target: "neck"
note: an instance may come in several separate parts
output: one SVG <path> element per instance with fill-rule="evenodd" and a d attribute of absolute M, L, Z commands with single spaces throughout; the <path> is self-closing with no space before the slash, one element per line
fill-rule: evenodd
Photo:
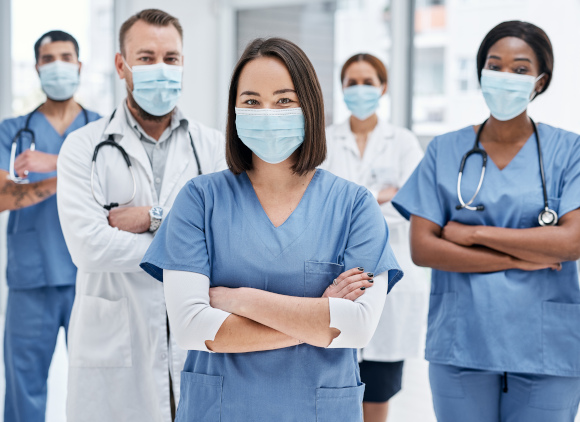
<path fill-rule="evenodd" d="M 64 119 L 68 116 L 72 115 L 76 116 L 80 112 L 81 108 L 79 104 L 72 97 L 68 100 L 62 101 L 55 101 L 47 98 L 46 102 L 38 110 L 47 116 L 51 117 L 55 117 L 59 119 Z"/>
<path fill-rule="evenodd" d="M 141 118 L 137 110 L 132 106 L 130 101 L 127 101 L 127 105 L 130 112 L 135 119 L 139 124 L 146 134 L 158 141 L 165 130 L 171 124 L 172 113 L 155 120 L 148 120 Z"/>
<path fill-rule="evenodd" d="M 350 119 L 350 123 L 351 131 L 356 134 L 367 134 L 373 131 L 378 123 L 378 117 L 376 113 L 364 120 L 360 120 L 353 115 L 351 115 Z"/>
<path fill-rule="evenodd" d="M 246 172 L 253 186 L 272 192 L 283 192 L 294 188 L 298 185 L 303 184 L 305 179 L 311 178 L 314 172 L 310 172 L 303 176 L 298 175 L 293 172 L 292 167 L 296 161 L 296 152 L 284 162 L 277 164 L 269 164 L 253 155 L 253 169 Z"/>
<path fill-rule="evenodd" d="M 531 121 L 528 116 L 526 110 L 522 114 L 508 121 L 500 121 L 491 116 L 485 125 L 484 132 L 488 132 L 490 135 L 490 140 L 502 143 L 518 143 L 523 137 L 525 138 L 529 137 L 529 132 L 534 130 Z"/>

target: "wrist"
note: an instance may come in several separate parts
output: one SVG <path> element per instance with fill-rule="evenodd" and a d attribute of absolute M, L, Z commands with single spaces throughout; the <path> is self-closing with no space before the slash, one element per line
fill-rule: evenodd
<path fill-rule="evenodd" d="M 469 239 L 470 245 L 480 245 L 485 246 L 484 241 L 486 229 L 486 226 L 473 226 Z"/>

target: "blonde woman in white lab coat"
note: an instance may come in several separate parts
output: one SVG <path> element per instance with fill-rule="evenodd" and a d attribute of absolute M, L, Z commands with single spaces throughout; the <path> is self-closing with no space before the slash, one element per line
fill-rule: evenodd
<path fill-rule="evenodd" d="M 379 59 L 369 54 L 357 54 L 346 61 L 340 73 L 346 105 L 352 114 L 347 121 L 327 127 L 328 156 L 322 167 L 339 176 L 364 186 L 374 194 L 381 207 L 389 227 L 391 245 L 405 274 L 403 282 L 388 296 L 379 325 L 371 342 L 360 354 L 361 379 L 366 385 L 363 405 L 365 422 L 384 422 L 387 416 L 389 399 L 401 389 L 403 362 L 406 358 L 422 356 L 428 304 L 429 284 L 426 270 L 416 266 L 411 262 L 409 240 L 409 224 L 393 207 L 390 201 L 411 174 L 424 155 L 415 135 L 407 129 L 395 127 L 377 117 L 376 111 L 380 98 L 387 92 L 387 70 Z"/>

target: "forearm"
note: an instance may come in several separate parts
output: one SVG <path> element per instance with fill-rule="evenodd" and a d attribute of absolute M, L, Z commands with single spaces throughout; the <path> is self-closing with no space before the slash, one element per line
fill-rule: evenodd
<path fill-rule="evenodd" d="M 579 235 L 574 231 L 562 226 L 528 228 L 524 229 L 514 229 L 489 226 L 478 226 L 474 229 L 473 238 L 473 244 L 482 245 L 500 252 L 511 255 L 519 259 L 542 264 L 550 264 L 556 262 L 572 261 L 580 259 Z"/>
<path fill-rule="evenodd" d="M 231 314 L 224 322 L 219 329 L 214 340 L 205 342 L 207 348 L 213 352 L 222 353 L 242 353 L 259 351 L 272 350 L 298 345 L 300 341 L 287 335 L 252 320 L 236 315 Z"/>
<path fill-rule="evenodd" d="M 2 184 L 0 186 L 0 211 L 11 210 L 16 210 L 34 205 L 43 201 L 56 193 L 56 177 L 33 183 L 25 184 L 17 184 L 10 180 L 6 179 L 8 172 L 0 172 L 0 179 Z"/>
<path fill-rule="evenodd" d="M 247 318 L 285 334 L 290 337 L 295 338 L 312 345 L 320 347 L 326 347 L 340 334 L 339 330 L 330 327 L 330 315 L 329 302 L 327 298 L 310 298 L 287 296 L 250 288 L 231 289 L 235 296 L 231 303 L 232 308 L 228 310 L 237 315 Z"/>
<path fill-rule="evenodd" d="M 412 246 L 412 256 L 413 262 L 417 265 L 444 271 L 464 273 L 484 273 L 508 270 L 516 268 L 516 260 L 507 254 L 481 246 L 461 246 L 443 239 L 435 237 L 423 238 L 421 244 Z"/>

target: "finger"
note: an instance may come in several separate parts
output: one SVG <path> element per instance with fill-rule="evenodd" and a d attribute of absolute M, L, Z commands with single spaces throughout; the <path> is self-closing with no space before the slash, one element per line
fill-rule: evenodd
<path fill-rule="evenodd" d="M 350 284 L 346 287 L 339 293 L 339 297 L 343 297 L 343 298 L 347 296 L 351 293 L 362 288 L 362 290 L 367 290 L 365 289 L 369 286 L 369 282 L 365 280 L 363 280 Z"/>
<path fill-rule="evenodd" d="M 358 268 L 353 268 L 340 274 L 336 279 L 336 283 L 337 285 L 346 278 L 353 275 L 362 273 L 365 269 L 361 267 L 356 267 Z"/>
<path fill-rule="evenodd" d="M 374 274 L 369 272 L 367 273 L 359 273 L 348 277 L 338 284 L 339 292 L 343 289 L 354 283 L 360 282 L 362 280 L 369 280 L 373 278 Z"/>
<path fill-rule="evenodd" d="M 345 299 L 353 301 L 355 300 L 364 294 L 365 294 L 366 290 L 365 288 L 364 290 L 359 288 L 360 289 L 357 289 L 345 296 L 344 299 Z"/>

